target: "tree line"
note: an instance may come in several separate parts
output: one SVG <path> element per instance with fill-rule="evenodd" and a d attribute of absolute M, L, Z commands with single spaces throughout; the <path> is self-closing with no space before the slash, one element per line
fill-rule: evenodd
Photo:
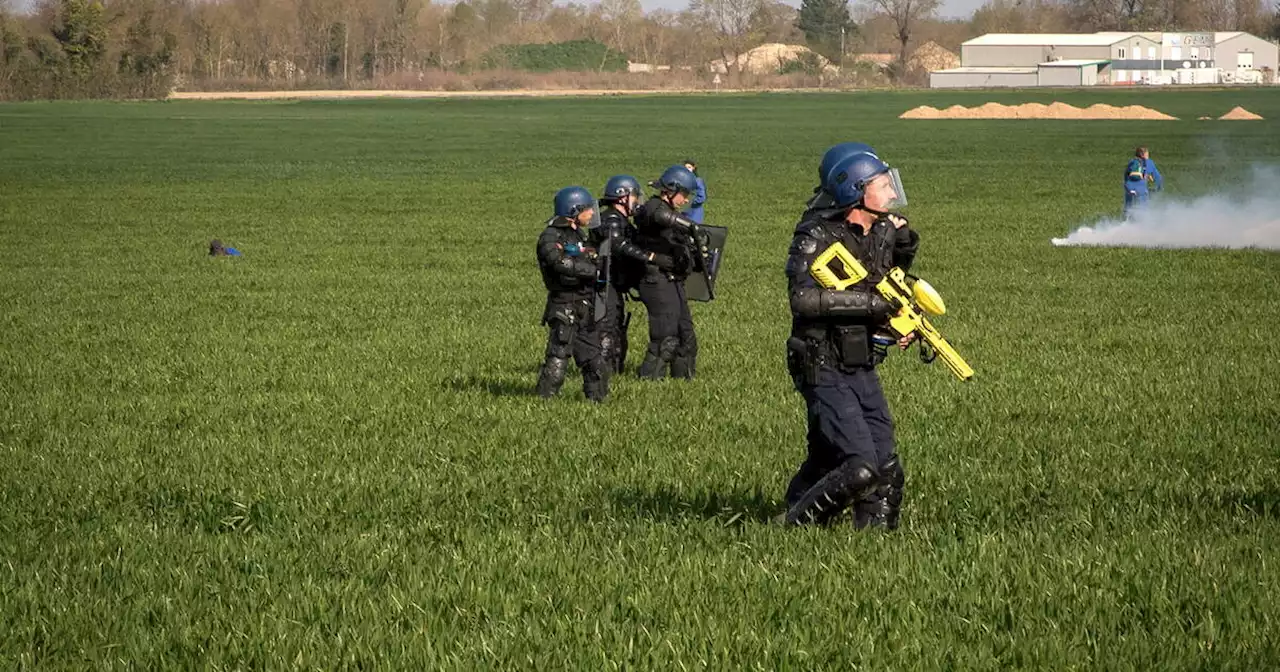
<path fill-rule="evenodd" d="M 691 0 L 684 10 L 643 12 L 639 0 L 603 0 L 589 4 L 553 5 L 551 0 L 461 0 L 447 5 L 425 0 L 43 0 L 22 12 L 0 0 L 0 99 L 80 97 L 164 97 L 172 88 L 429 86 L 443 76 L 464 77 L 481 73 L 546 69 L 615 72 L 629 60 L 667 69 L 668 76 L 708 80 L 710 61 L 721 59 L 731 80 L 743 78 L 733 57 L 763 43 L 805 44 L 835 64 L 852 64 L 860 52 L 891 53 L 897 58 L 885 74 L 902 82 L 909 51 L 929 39 L 955 51 L 963 40 L 987 32 L 1090 32 L 1100 30 L 1240 30 L 1280 39 L 1280 4 L 1267 6 L 1271 0 L 990 0 L 967 19 L 939 20 L 939 0 L 804 0 L 798 9 L 776 0 Z"/>

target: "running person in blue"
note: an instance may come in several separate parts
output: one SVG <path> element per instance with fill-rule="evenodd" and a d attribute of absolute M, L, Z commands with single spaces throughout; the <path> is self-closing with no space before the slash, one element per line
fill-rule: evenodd
<path fill-rule="evenodd" d="M 1124 180 L 1125 195 L 1124 206 L 1124 213 L 1127 218 L 1134 207 L 1145 206 L 1150 200 L 1149 184 L 1157 191 L 1161 191 L 1163 187 L 1163 180 L 1146 147 L 1138 147 L 1133 158 L 1127 164 Z"/>

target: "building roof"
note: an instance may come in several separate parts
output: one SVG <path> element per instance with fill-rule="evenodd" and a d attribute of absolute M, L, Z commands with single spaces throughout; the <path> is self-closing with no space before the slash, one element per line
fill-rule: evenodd
<path fill-rule="evenodd" d="M 981 67 L 972 66 L 968 67 L 960 67 L 933 71 L 929 74 L 1037 74 L 1038 70 L 1034 67 Z"/>
<path fill-rule="evenodd" d="M 1245 34 L 1243 31 L 1229 31 L 1225 32 L 1214 32 L 1214 39 L 1215 43 L 1220 43 L 1238 36 Z"/>
<path fill-rule="evenodd" d="M 1108 46 L 1124 40 L 1135 33 L 1097 33 L 1081 34 L 1075 33 L 1039 34 L 990 33 L 964 42 L 962 46 Z"/>
<path fill-rule="evenodd" d="M 1110 61 L 1105 59 L 1061 59 L 1063 60 L 1050 61 L 1039 64 L 1039 67 L 1081 67 L 1089 65 L 1110 63 Z"/>

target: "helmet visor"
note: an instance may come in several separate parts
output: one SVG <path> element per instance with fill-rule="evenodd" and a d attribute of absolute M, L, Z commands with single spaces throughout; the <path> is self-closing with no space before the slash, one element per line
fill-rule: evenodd
<path fill-rule="evenodd" d="M 890 168 L 888 174 L 890 178 L 892 188 L 896 196 L 888 205 L 888 209 L 897 209 L 905 207 L 908 205 L 907 195 L 903 186 L 899 171 L 895 168 Z"/>
<path fill-rule="evenodd" d="M 591 204 L 578 208 L 574 218 L 578 223 L 579 227 L 590 229 L 595 229 L 601 227 L 600 207 L 594 200 Z M 584 218 L 583 214 L 589 207 L 590 213 L 589 217 Z"/>

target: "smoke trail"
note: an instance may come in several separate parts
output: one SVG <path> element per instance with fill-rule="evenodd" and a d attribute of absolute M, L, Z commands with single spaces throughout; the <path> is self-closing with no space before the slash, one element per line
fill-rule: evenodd
<path fill-rule="evenodd" d="M 1145 207 L 1132 210 L 1128 219 L 1105 219 L 1092 226 L 1082 226 L 1063 238 L 1050 239 L 1054 246 L 1095 246 L 1169 248 L 1251 248 L 1280 250 L 1280 170 L 1272 166 L 1253 168 L 1252 178 L 1245 181 L 1238 188 L 1191 198 L 1162 198 L 1160 193 L 1153 194 L 1152 201 Z"/>

